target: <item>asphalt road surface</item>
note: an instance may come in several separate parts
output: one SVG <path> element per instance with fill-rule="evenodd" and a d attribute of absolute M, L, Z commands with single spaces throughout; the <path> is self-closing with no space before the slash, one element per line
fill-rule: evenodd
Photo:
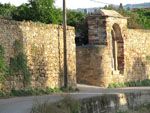
<path fill-rule="evenodd" d="M 57 94 L 47 95 L 39 96 L 21 97 L 12 98 L 6 99 L 0 99 L 0 113 L 30 113 L 32 107 L 34 103 L 54 102 L 58 101 L 62 99 L 63 99 L 63 97 L 67 95 L 71 95 L 73 98 L 77 99 L 81 99 L 85 98 L 92 97 L 104 94 L 109 94 L 124 93 L 141 92 L 150 92 L 150 87 L 144 87 L 128 88 L 124 88 L 110 89 L 93 86 L 83 85 L 78 85 L 79 91 L 79 92 L 67 94 L 68 93 Z"/>

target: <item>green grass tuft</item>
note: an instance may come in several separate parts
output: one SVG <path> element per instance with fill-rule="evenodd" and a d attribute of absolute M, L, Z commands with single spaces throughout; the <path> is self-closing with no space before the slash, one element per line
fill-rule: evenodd
<path fill-rule="evenodd" d="M 150 86 L 150 79 L 145 79 L 147 80 L 138 81 L 134 81 L 122 83 L 113 83 L 109 84 L 108 88 L 116 88 L 129 87 L 140 87 L 144 86 L 142 87 L 146 86 Z"/>

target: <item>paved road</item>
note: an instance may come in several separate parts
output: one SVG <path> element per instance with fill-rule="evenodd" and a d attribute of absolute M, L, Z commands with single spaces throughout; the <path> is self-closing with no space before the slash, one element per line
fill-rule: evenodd
<path fill-rule="evenodd" d="M 78 85 L 80 92 L 68 94 L 55 94 L 51 95 L 37 96 L 25 97 L 21 97 L 6 99 L 0 99 L 0 113 L 30 113 L 30 110 L 33 104 L 37 102 L 40 103 L 47 102 L 45 101 L 51 102 L 55 102 L 61 100 L 66 95 L 70 95 L 75 98 L 77 99 L 90 97 L 99 95 L 104 94 L 110 94 L 119 93 L 136 92 L 150 92 L 150 87 L 131 88 L 126 88 L 112 89 L 108 89 L 94 86 L 82 85 Z"/>
<path fill-rule="evenodd" d="M 119 93 L 125 93 L 140 92 L 144 92 L 142 91 L 146 92 L 150 92 L 150 87 L 134 87 L 120 88 L 114 88 L 116 89 L 112 88 L 105 88 L 94 86 L 84 85 L 78 84 L 78 87 L 80 91 L 80 93 L 87 93 L 91 94 L 96 93 L 108 94 Z"/>

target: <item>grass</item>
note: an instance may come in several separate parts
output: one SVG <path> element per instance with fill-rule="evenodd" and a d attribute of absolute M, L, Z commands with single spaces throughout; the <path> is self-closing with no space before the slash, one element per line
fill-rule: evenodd
<path fill-rule="evenodd" d="M 54 103 L 50 103 L 46 102 L 42 104 L 36 103 L 34 104 L 30 113 L 79 113 L 80 109 L 80 103 L 79 101 L 72 98 L 68 96 L 67 95 L 64 99 L 58 102 Z"/>
<path fill-rule="evenodd" d="M 113 83 L 109 84 L 108 88 L 116 88 L 129 87 L 137 87 L 150 86 L 150 80 L 148 79 L 140 81 L 134 81 L 122 83 Z"/>
<path fill-rule="evenodd" d="M 42 88 L 31 88 L 21 89 L 19 90 L 13 89 L 9 92 L 6 92 L 0 91 L 0 98 L 11 97 L 15 97 L 18 96 L 16 97 L 25 96 L 33 96 L 42 95 L 46 95 L 56 93 L 70 92 L 74 92 L 79 90 L 77 89 L 73 89 L 72 87 L 64 88 L 48 88 L 48 87 L 44 89 Z"/>

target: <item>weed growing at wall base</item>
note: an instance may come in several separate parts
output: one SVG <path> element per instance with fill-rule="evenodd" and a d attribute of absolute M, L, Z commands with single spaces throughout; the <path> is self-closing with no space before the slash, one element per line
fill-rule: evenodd
<path fill-rule="evenodd" d="M 150 79 L 145 79 L 147 80 L 138 81 L 134 81 L 122 83 L 113 83 L 109 84 L 108 88 L 115 88 L 128 87 L 139 87 L 146 86 L 150 86 Z"/>
<path fill-rule="evenodd" d="M 59 93 L 63 92 L 61 89 L 57 88 L 48 88 L 48 87 L 44 89 L 42 88 L 31 88 L 21 89 L 19 90 L 13 89 L 9 92 L 6 92 L 0 91 L 0 96 L 1 98 L 8 97 L 12 97 L 19 96 L 17 97 L 22 96 L 30 96 L 45 95 L 55 93 Z"/>
<path fill-rule="evenodd" d="M 46 95 L 55 93 L 59 93 L 68 92 L 66 93 L 70 92 L 74 92 L 79 90 L 78 89 L 74 89 L 70 87 L 68 88 L 50 88 L 48 87 L 44 89 L 42 88 L 32 88 L 18 89 L 20 90 L 13 89 L 9 92 L 0 91 L 0 98 L 9 97 L 14 97 L 18 96 L 16 97 L 27 96 L 31 96 Z"/>

